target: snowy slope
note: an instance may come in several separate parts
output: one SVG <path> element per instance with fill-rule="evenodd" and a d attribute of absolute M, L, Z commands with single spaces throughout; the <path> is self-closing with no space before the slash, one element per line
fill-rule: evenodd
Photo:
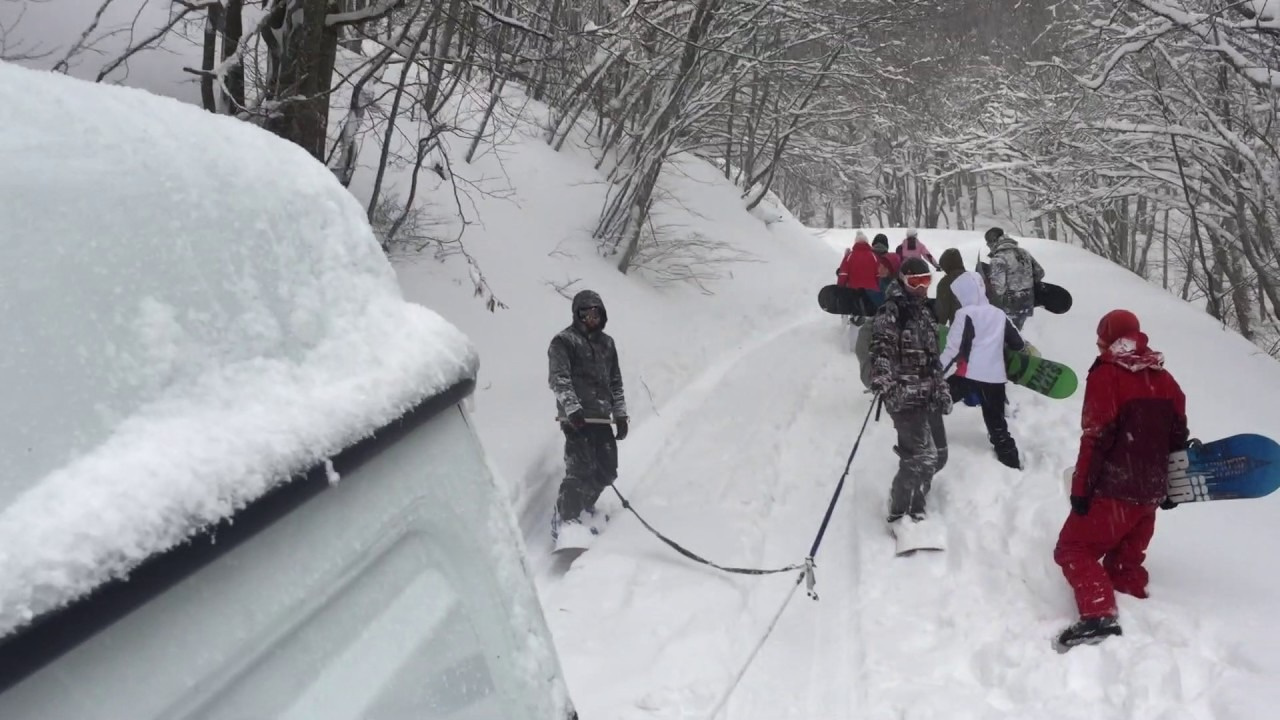
<path fill-rule="evenodd" d="M 1029 465 L 1021 474 L 994 461 L 977 410 L 960 407 L 948 419 L 952 463 L 937 477 L 931 507 L 948 522 L 950 549 L 945 555 L 897 559 L 882 521 L 888 486 L 896 465 L 889 421 L 871 424 L 819 554 L 816 604 L 798 592 L 722 715 L 738 719 L 823 718 L 1265 718 L 1280 698 L 1271 679 L 1280 669 L 1271 607 L 1280 596 L 1280 574 L 1269 550 L 1280 537 L 1274 518 L 1279 500 L 1225 502 L 1162 512 L 1150 554 L 1151 599 L 1119 598 L 1126 636 L 1059 656 L 1049 648 L 1051 636 L 1074 616 L 1069 591 L 1050 555 L 1067 506 L 1061 474 L 1077 450 L 1080 397 L 1058 402 L 1015 388 L 1013 429 Z M 836 320 L 820 313 L 808 292 L 787 315 L 709 365 L 680 401 L 660 405 L 627 442 L 619 486 L 654 525 L 696 552 L 727 565 L 773 567 L 803 560 L 868 406 Z M 795 581 L 795 573 L 763 578 L 733 577 L 690 563 L 662 545 L 625 514 L 564 575 L 544 571 L 541 591 L 574 697 L 585 718 L 705 717 L 730 683 Z M 1280 409 L 1257 399 L 1280 381 L 1280 366 L 1213 320 L 1116 267 L 1075 248 L 1033 240 L 1025 242 L 1047 268 L 1048 279 L 1075 290 L 1076 306 L 1066 316 L 1036 315 L 1027 334 L 1046 354 L 1085 372 L 1094 355 L 1094 327 L 1103 312 L 1118 306 L 1134 310 L 1187 393 L 1192 433 L 1206 439 L 1246 430 L 1280 435 Z M 977 234 L 937 231 L 922 235 L 936 253 L 954 244 L 970 264 L 981 243 Z M 645 327 L 621 331 L 622 346 L 664 342 Z M 843 231 L 829 240 L 838 248 L 852 239 Z"/>
<path fill-rule="evenodd" d="M 491 313 L 473 294 L 466 263 L 456 254 L 439 263 L 429 257 L 397 258 L 397 268 L 406 297 L 438 311 L 473 340 L 482 358 L 474 408 L 480 435 L 523 518 L 524 530 L 534 545 L 543 549 L 549 544 L 550 507 L 562 472 L 562 435 L 553 420 L 555 404 L 547 384 L 547 347 L 553 335 L 570 323 L 571 294 L 587 287 L 601 292 L 609 313 L 608 331 L 616 338 L 631 417 L 643 427 L 654 426 L 688 391 L 687 386 L 717 362 L 763 334 L 810 317 L 814 287 L 835 276 L 828 247 L 783 211 L 763 207 L 754 214 L 745 211 L 738 192 L 711 166 L 690 156 L 677 161 L 664 176 L 654 216 L 664 233 L 685 237 L 702 236 L 747 259 L 734 264 L 702 266 L 697 270 L 715 275 L 701 284 L 655 282 L 655 275 L 644 269 L 624 276 L 615 269 L 618 257 L 601 257 L 591 233 L 608 189 L 581 137 L 558 152 L 546 145 L 538 125 L 545 111 L 536 102 L 520 101 L 525 115 L 499 132 L 501 143 L 486 147 L 471 165 L 461 161 L 467 139 L 448 136 L 450 167 L 467 194 L 462 205 L 474 222 L 462 238 L 495 293 L 508 307 Z M 451 187 L 424 173 L 423 182 L 437 183 L 426 194 L 428 213 L 442 221 L 458 215 Z M 623 447 L 623 473 L 633 466 L 645 434 L 640 432 Z M 363 171 L 352 183 L 357 190 L 369 180 Z"/>

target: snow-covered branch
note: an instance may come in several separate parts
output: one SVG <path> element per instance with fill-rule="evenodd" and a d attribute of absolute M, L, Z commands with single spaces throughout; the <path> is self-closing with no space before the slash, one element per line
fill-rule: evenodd
<path fill-rule="evenodd" d="M 191 13 L 206 9 L 211 6 L 220 4 L 222 0 L 198 0 L 194 2 L 175 0 L 175 4 L 183 8 L 176 13 L 172 13 L 169 21 L 138 43 L 133 44 L 122 53 L 103 67 L 96 76 L 95 81 L 100 82 L 115 70 L 125 63 L 135 54 L 150 47 L 164 38 L 175 26 L 186 18 Z M 103 7 L 110 2 L 106 0 Z"/>
<path fill-rule="evenodd" d="M 360 9 L 347 12 L 331 13 L 325 14 L 325 27 L 337 27 L 358 24 L 382 18 L 403 5 L 405 0 L 381 0 L 376 3 Z"/>

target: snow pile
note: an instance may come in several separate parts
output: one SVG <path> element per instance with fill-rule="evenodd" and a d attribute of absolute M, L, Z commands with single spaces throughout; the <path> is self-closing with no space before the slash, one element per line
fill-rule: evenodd
<path fill-rule="evenodd" d="M 1280 598 L 1280 562 L 1270 550 L 1280 539 L 1276 498 L 1201 504 L 1160 512 L 1148 559 L 1151 598 L 1119 597 L 1124 636 L 1058 656 L 1049 641 L 1076 615 L 1070 592 L 1051 554 L 1069 507 L 1061 474 L 1078 451 L 1081 393 L 1061 402 L 1011 387 L 1013 431 L 1028 467 L 1019 473 L 996 462 L 977 409 L 960 406 L 947 418 L 951 461 L 935 481 L 929 508 L 948 525 L 947 553 L 896 559 L 884 521 L 888 489 L 897 464 L 889 418 L 870 423 L 817 559 L 817 603 L 797 594 L 721 716 L 739 720 L 791 718 L 1041 718 L 1203 718 L 1243 720 L 1271 717 L 1280 698 L 1280 632 L 1272 608 Z M 822 274 L 784 318 L 706 364 L 675 401 L 660 404 L 621 446 L 619 488 L 652 525 L 698 554 L 724 564 L 768 568 L 804 558 L 869 406 L 838 320 L 817 310 L 813 296 L 830 275 Z M 767 578 L 728 576 L 678 557 L 622 511 L 592 549 L 563 574 L 543 572 L 540 589 L 575 702 L 585 718 L 705 717 L 730 684 L 796 580 L 793 572 Z M 1259 390 L 1280 385 L 1280 365 L 1203 313 L 1092 254 L 1059 243 L 1023 241 L 1047 269 L 1047 280 L 1072 289 L 1076 305 L 1064 316 L 1036 312 L 1026 334 L 1047 357 L 1068 363 L 1083 376 L 1096 354 L 1094 331 L 1101 314 L 1118 306 L 1134 310 L 1187 395 L 1192 434 L 1207 440 L 1245 431 L 1280 437 L 1280 406 L 1259 401 Z M 935 254 L 957 246 L 969 268 L 983 245 L 979 233 L 924 230 L 921 237 Z M 663 343 L 674 357 L 681 353 L 654 327 L 615 333 L 621 347 Z M 851 232 L 835 233 L 823 268 L 834 269 Z M 764 279 L 751 289 L 765 296 L 779 287 Z M 601 284 L 605 297 L 620 290 Z M 895 246 L 904 233 L 889 230 Z"/>
<path fill-rule="evenodd" d="M 0 247 L 0 313 L 5 319 L 8 348 L 0 357 L 0 443 L 0 635 L 96 587 L 258 497 L 279 482 L 351 444 L 433 394 L 476 374 L 477 357 L 465 336 L 434 313 L 404 301 L 358 204 L 325 169 L 298 148 L 247 124 L 137 90 L 98 85 L 0 64 L 0 155 L 6 163 L 0 205 L 7 237 Z"/>

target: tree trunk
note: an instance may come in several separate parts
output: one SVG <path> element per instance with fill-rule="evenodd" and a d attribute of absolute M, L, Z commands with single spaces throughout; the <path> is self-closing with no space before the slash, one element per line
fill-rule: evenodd
<path fill-rule="evenodd" d="M 326 26 L 327 0 L 299 0 L 292 4 L 278 0 L 263 32 L 263 38 L 269 52 L 266 103 L 267 116 L 264 125 L 266 129 L 302 147 L 315 158 L 323 160 L 325 151 L 329 96 L 338 41 L 338 29 Z M 294 12 L 286 12 L 287 7 L 295 8 Z"/>
<path fill-rule="evenodd" d="M 1162 244 L 1163 248 L 1162 253 L 1162 288 L 1168 291 L 1169 273 L 1169 254 L 1168 252 L 1170 240 L 1169 235 L 1169 222 L 1170 210 L 1166 207 L 1164 214 L 1162 232 Z"/>
<path fill-rule="evenodd" d="M 215 3 L 208 8 L 204 27 L 202 49 L 202 61 L 201 68 L 204 73 L 200 79 L 202 107 L 209 112 L 217 112 L 217 104 L 215 92 L 213 73 L 217 56 L 217 45 L 218 31 L 222 23 L 223 6 Z"/>
<path fill-rule="evenodd" d="M 224 61 L 235 53 L 243 37 L 243 0 L 226 0 L 225 5 L 223 38 L 222 43 L 222 54 Z M 245 108 L 245 76 L 244 63 L 236 63 L 227 73 L 225 82 L 228 105 L 223 111 L 234 116 Z"/>

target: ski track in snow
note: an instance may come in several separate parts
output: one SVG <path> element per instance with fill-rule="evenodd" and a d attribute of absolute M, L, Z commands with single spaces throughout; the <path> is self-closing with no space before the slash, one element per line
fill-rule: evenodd
<path fill-rule="evenodd" d="M 1057 656 L 1049 647 L 1051 638 L 1075 614 L 1069 592 L 1050 556 L 1067 506 L 1060 471 L 1075 460 L 1076 440 L 1062 441 L 1078 423 L 1080 397 L 1057 402 L 1010 385 L 1013 430 L 1028 468 L 1023 473 L 1005 468 L 994 459 L 977 409 L 959 405 L 947 419 L 951 461 L 935 480 L 929 509 L 948 525 L 948 551 L 897 559 L 883 519 L 888 488 L 897 465 L 888 413 L 869 426 L 816 561 L 818 603 L 798 591 L 721 716 L 738 720 L 849 718 L 924 720 L 935 718 L 1246 718 L 1226 690 L 1241 681 L 1254 686 L 1248 651 L 1216 640 L 1212 622 L 1155 597 L 1141 601 L 1119 596 L 1125 637 Z M 842 325 L 830 316 L 807 315 L 724 357 L 623 443 L 619 486 L 651 524 L 691 550 L 723 565 L 776 568 L 804 559 L 868 407 Z M 540 560 L 539 591 L 581 716 L 604 719 L 707 717 L 794 584 L 797 572 L 765 577 L 730 576 L 683 559 L 650 535 L 607 494 L 614 521 L 592 550 L 567 567 Z M 1063 357 L 1068 339 L 1040 336 L 1053 316 L 1037 315 L 1026 334 L 1049 357 Z"/>

